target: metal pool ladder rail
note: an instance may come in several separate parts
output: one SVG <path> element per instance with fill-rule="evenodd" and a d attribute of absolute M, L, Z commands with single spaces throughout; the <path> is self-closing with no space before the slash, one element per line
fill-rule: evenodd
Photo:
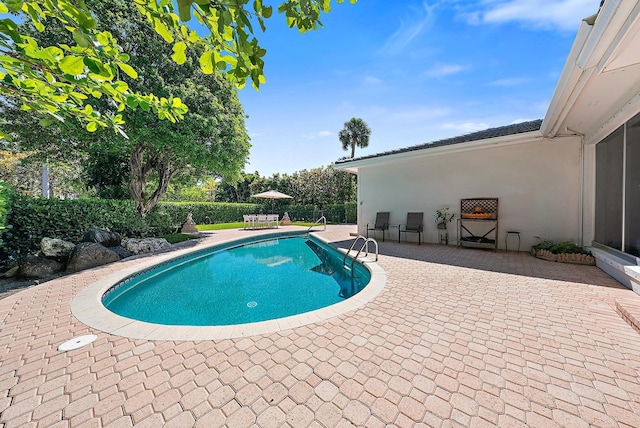
<path fill-rule="evenodd" d="M 318 220 L 311 225 L 307 230 L 308 233 L 315 225 L 320 223 L 321 222 L 323 223 L 324 227 L 323 231 L 324 230 L 326 230 L 326 218 L 325 216 L 321 216 Z"/>
<path fill-rule="evenodd" d="M 345 254 L 343 261 L 343 266 L 346 265 L 346 260 L 351 251 L 353 250 L 357 242 L 361 239 L 364 241 L 362 245 L 358 251 L 356 255 L 352 260 L 351 267 L 355 261 L 359 256 L 363 249 L 365 249 L 365 257 L 368 255 L 369 251 L 368 243 L 372 242 L 375 246 L 375 261 L 378 261 L 378 244 L 376 240 L 372 238 L 366 238 L 362 235 L 358 235 L 358 236 L 354 241 L 350 248 Z"/>

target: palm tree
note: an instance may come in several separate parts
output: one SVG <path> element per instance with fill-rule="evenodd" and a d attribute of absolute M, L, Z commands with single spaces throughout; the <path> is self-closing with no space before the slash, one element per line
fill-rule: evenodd
<path fill-rule="evenodd" d="M 363 148 L 367 147 L 369 142 L 369 138 L 371 134 L 371 130 L 367 124 L 361 118 L 353 118 L 346 122 L 345 121 L 344 128 L 339 133 L 339 140 L 341 141 L 343 150 L 347 150 L 351 147 L 351 158 L 354 158 L 356 146 Z"/>

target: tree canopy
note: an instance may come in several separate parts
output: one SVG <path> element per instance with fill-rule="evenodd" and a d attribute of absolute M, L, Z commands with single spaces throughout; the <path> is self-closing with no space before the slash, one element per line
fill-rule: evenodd
<path fill-rule="evenodd" d="M 65 146 L 71 143 L 77 155 L 83 151 L 88 157 L 85 167 L 90 183 L 95 186 L 101 196 L 122 197 L 122 164 L 128 165 L 129 191 L 141 215 L 147 214 L 166 192 L 170 181 L 178 174 L 186 171 L 193 176 L 213 175 L 218 178 L 234 179 L 245 163 L 250 146 L 244 123 L 244 113 L 234 87 L 219 74 L 204 74 L 198 64 L 198 56 L 188 51 L 183 65 L 177 65 L 172 59 L 172 50 L 150 26 L 146 18 L 136 13 L 135 6 L 130 0 L 115 0 L 108 2 L 97 0 L 85 0 L 98 19 L 97 28 L 109 31 L 122 49 L 133 54 L 128 62 L 141 72 L 138 78 L 122 77 L 129 88 L 138 92 L 151 92 L 167 99 L 179 97 L 191 107 L 179 124 L 168 121 L 159 121 L 152 112 L 141 109 L 129 109 L 120 113 L 126 124 L 121 126 L 129 138 L 101 129 L 91 134 L 70 124 L 43 128 L 28 115 L 16 110 L 16 106 L 6 102 L 1 108 L 12 119 L 6 126 L 12 138 L 21 143 L 22 149 L 45 150 L 53 157 L 66 152 Z M 70 35 L 62 28 L 51 25 L 42 32 L 33 34 L 33 39 L 42 44 L 64 44 Z M 105 99 L 97 99 L 87 104 L 96 110 L 111 112 L 118 109 Z M 40 145 L 46 140 L 46 148 Z"/>
<path fill-rule="evenodd" d="M 155 113 L 159 118 L 173 122 L 183 118 L 188 109 L 181 97 L 173 95 L 165 96 L 133 90 L 123 77 L 134 79 L 140 74 L 130 65 L 131 53 L 123 50 L 114 35 L 99 25 L 97 18 L 82 0 L 0 0 L 0 14 L 14 13 L 22 16 L 18 19 L 3 17 L 0 21 L 0 95 L 17 100 L 25 110 L 41 115 L 42 124 L 75 117 L 89 132 L 106 127 L 122 132 L 123 111 L 129 108 L 138 108 Z M 177 11 L 172 0 L 129 0 L 171 48 L 173 61 L 182 65 L 188 60 L 188 51 L 196 54 L 201 71 L 206 74 L 220 73 L 240 88 L 249 80 L 256 88 L 265 81 L 263 69 L 265 52 L 254 35 L 256 25 L 265 32 L 265 21 L 273 15 L 273 7 L 260 0 L 237 0 L 177 0 Z M 284 14 L 287 25 L 303 32 L 321 27 L 321 15 L 331 10 L 331 0 L 287 0 L 278 5 L 278 12 Z M 19 20 L 30 20 L 39 32 L 54 21 L 60 22 L 69 35 L 69 42 L 56 45 L 42 45 L 33 37 L 20 31 Z M 105 98 L 117 107 L 114 112 L 97 110 L 87 100 Z M 210 33 L 202 37 L 186 24 L 194 16 Z M 5 135 L 0 121 L 0 138 Z"/>
<path fill-rule="evenodd" d="M 341 141 L 343 150 L 347 150 L 351 149 L 351 158 L 355 157 L 355 149 L 356 147 L 364 148 L 368 146 L 371 130 L 365 121 L 359 118 L 353 118 L 346 122 L 345 121 L 344 127 L 339 133 L 339 140 Z"/>

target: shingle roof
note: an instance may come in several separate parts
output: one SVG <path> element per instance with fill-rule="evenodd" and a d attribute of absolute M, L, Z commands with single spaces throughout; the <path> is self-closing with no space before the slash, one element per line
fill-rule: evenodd
<path fill-rule="evenodd" d="M 536 131 L 540 129 L 542 123 L 542 119 L 532 121 L 524 122 L 500 127 L 492 128 L 456 137 L 434 141 L 422 144 L 393 150 L 351 159 L 344 159 L 336 161 L 335 164 L 340 164 L 354 161 L 387 156 L 402 153 L 427 149 L 482 140 L 487 139 Z"/>

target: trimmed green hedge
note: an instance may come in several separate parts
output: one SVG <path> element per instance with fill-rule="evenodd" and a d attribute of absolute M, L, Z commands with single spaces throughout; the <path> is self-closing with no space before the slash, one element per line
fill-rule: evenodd
<path fill-rule="evenodd" d="M 255 214 L 260 212 L 271 213 L 271 208 L 269 202 L 262 204 L 250 204 L 199 202 L 166 202 L 159 204 L 160 209 L 171 217 L 172 223 L 177 226 L 183 224 L 187 217 L 188 213 L 192 212 L 192 217 L 196 224 L 207 224 L 224 223 L 242 221 L 243 214 Z M 292 221 L 314 221 L 322 215 L 326 217 L 328 222 L 335 223 L 357 223 L 357 203 L 352 203 L 326 205 L 321 211 L 313 205 L 288 205 L 273 211 L 282 217 L 286 211 Z"/>
<path fill-rule="evenodd" d="M 86 231 L 92 226 L 117 232 L 126 237 L 140 237 L 164 235 L 172 231 L 171 218 L 160 210 L 155 210 L 144 219 L 138 217 L 133 201 L 93 199 L 68 200 L 35 198 L 15 194 L 10 198 L 11 208 L 6 222 L 12 227 L 7 229 L 3 235 L 5 245 L 2 249 L 4 258 L 10 255 L 17 256 L 29 254 L 36 252 L 43 237 L 59 238 L 74 242 L 78 242 Z"/>
<path fill-rule="evenodd" d="M 176 226 L 181 226 L 186 220 L 188 213 L 192 213 L 192 218 L 196 224 L 208 224 L 234 222 L 242 221 L 244 214 L 258 213 L 263 206 L 256 204 L 220 203 L 204 202 L 162 202 L 158 204 L 159 209 L 168 215 L 171 219 L 172 224 Z"/>
<path fill-rule="evenodd" d="M 117 232 L 126 237 L 162 236 L 175 231 L 184 223 L 189 212 L 197 224 L 238 222 L 242 220 L 243 214 L 270 212 L 269 204 L 203 203 L 161 203 L 148 215 L 143 219 L 138 216 L 133 202 L 128 200 L 83 199 L 75 200 L 67 200 L 36 198 L 14 194 L 10 198 L 10 210 L 6 219 L 9 226 L 3 233 L 4 246 L 0 250 L 0 256 L 4 261 L 10 256 L 20 256 L 37 252 L 42 237 L 59 238 L 78 243 L 85 232 L 92 226 Z M 283 207 L 283 211 L 277 211 L 281 218 L 286 210 L 292 221 L 314 221 L 324 214 L 329 223 L 356 223 L 356 203 L 344 204 L 326 205 L 322 211 L 311 205 Z"/>

